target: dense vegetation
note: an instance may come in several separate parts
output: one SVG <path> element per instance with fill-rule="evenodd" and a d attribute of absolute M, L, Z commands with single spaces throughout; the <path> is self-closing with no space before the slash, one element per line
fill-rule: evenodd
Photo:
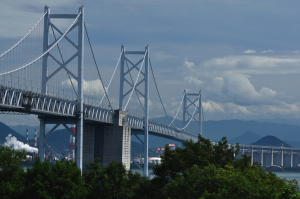
<path fill-rule="evenodd" d="M 289 181 L 279 178 L 274 174 L 260 170 L 258 164 L 250 166 L 250 157 L 244 155 L 242 159 L 236 159 L 234 154 L 236 153 L 233 148 L 228 146 L 226 138 L 223 138 L 217 145 L 213 145 L 210 141 L 200 136 L 198 142 L 186 141 L 184 148 L 178 148 L 171 150 L 167 146 L 162 164 L 154 167 L 153 171 L 156 176 L 153 180 L 146 180 L 139 175 L 126 170 L 123 164 L 112 161 L 109 165 L 102 167 L 99 164 L 99 159 L 95 159 L 95 161 L 87 166 L 89 172 L 85 172 L 82 176 L 75 163 L 61 160 L 50 166 L 48 162 L 42 162 L 37 158 L 32 168 L 28 168 L 25 172 L 22 166 L 22 162 L 26 157 L 25 151 L 15 151 L 3 145 L 0 149 L 0 197 L 3 198 L 254 198 L 271 199 L 300 198 L 299 195 L 296 181 Z"/>

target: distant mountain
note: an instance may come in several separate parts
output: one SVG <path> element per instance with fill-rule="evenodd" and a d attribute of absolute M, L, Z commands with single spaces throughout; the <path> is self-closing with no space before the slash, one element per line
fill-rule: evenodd
<path fill-rule="evenodd" d="M 34 139 L 35 131 L 36 128 L 37 130 L 37 137 L 39 137 L 39 126 L 35 126 L 23 125 L 18 125 L 16 126 L 8 126 L 12 129 L 21 135 L 25 137 L 26 137 L 26 131 L 28 128 L 28 135 L 29 139 Z"/>
<path fill-rule="evenodd" d="M 288 141 L 284 140 L 285 143 L 286 141 L 286 143 L 294 148 L 300 148 L 300 141 Z"/>
<path fill-rule="evenodd" d="M 69 148 L 70 136 L 70 132 L 66 129 L 59 129 L 61 130 L 56 130 L 46 138 L 46 143 L 58 153 L 60 153 L 68 149 Z"/>
<path fill-rule="evenodd" d="M 21 135 L 25 137 L 26 137 L 26 131 L 28 128 L 28 133 L 29 139 L 34 139 L 35 131 L 36 128 L 37 130 L 37 137 L 39 137 L 40 131 L 39 132 L 40 126 L 36 126 L 22 125 L 10 126 L 9 124 L 9 127 Z M 54 125 L 48 124 L 46 126 L 46 133 L 51 130 Z M 65 129 L 64 128 L 62 125 L 58 127 L 57 130 L 61 129 Z"/>
<path fill-rule="evenodd" d="M 253 143 L 252 144 L 252 145 L 256 145 L 271 146 L 275 146 L 282 147 L 280 146 L 287 147 L 292 147 L 283 141 L 274 136 L 268 135 L 270 136 L 266 136 L 257 141 Z"/>
<path fill-rule="evenodd" d="M 0 123 L 0 145 L 4 144 L 6 142 L 6 138 L 9 134 L 13 134 L 11 135 L 14 136 L 20 141 L 24 142 L 24 143 L 26 142 L 26 138 L 23 136 L 22 136 L 3 123 L 1 121 Z"/>
<path fill-rule="evenodd" d="M 261 122 L 277 123 L 282 124 L 295 125 L 300 126 L 300 119 L 288 119 L 280 118 L 276 118 L 274 119 L 256 119 L 256 121 Z"/>
<path fill-rule="evenodd" d="M 228 140 L 228 143 L 235 144 L 235 143 L 244 144 L 249 144 L 254 142 L 260 139 L 262 137 L 256 134 L 251 131 L 248 131 L 243 134 L 242 135 L 230 140 Z"/>
<path fill-rule="evenodd" d="M 259 122 L 251 120 L 252 121 L 232 120 L 223 120 L 219 121 L 205 121 L 205 128 L 206 134 L 208 139 L 215 141 L 219 141 L 223 137 L 227 137 L 228 141 L 242 135 L 243 132 L 250 131 L 254 132 L 258 135 L 262 137 L 264 136 L 271 135 L 278 137 L 280 139 L 285 140 L 296 141 L 300 141 L 300 126 L 284 124 L 264 122 Z M 191 122 L 192 129 L 197 135 L 198 129 L 198 123 L 194 122 Z"/>

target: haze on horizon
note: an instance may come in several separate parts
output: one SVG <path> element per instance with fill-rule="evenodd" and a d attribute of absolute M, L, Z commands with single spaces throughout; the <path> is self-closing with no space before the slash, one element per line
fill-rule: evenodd
<path fill-rule="evenodd" d="M 125 45 L 127 50 L 135 50 L 144 49 L 145 45 L 150 45 L 150 56 L 163 100 L 170 115 L 174 115 L 179 105 L 184 88 L 193 93 L 202 90 L 203 107 L 206 120 L 237 119 L 245 120 L 282 118 L 287 119 L 300 119 L 300 92 L 298 88 L 300 81 L 300 43 L 298 38 L 300 14 L 297 9 L 300 5 L 300 1 L 271 1 L 263 2 L 256 0 L 249 1 L 225 0 L 199 0 L 181 1 L 175 0 L 155 1 L 143 1 L 131 0 L 119 2 L 115 0 L 107 1 L 77 0 L 53 1 L 37 0 L 26 1 L 17 0 L 1 2 L 0 13 L 1 22 L 0 39 L 1 44 L 0 49 L 1 54 L 23 37 L 41 17 L 46 3 L 50 8 L 52 13 L 77 13 L 80 6 L 84 4 L 85 12 L 85 18 L 100 69 L 104 74 L 111 74 L 119 56 L 121 44 Z M 22 116 L 0 115 L 0 121 L 10 125 L 38 125 L 37 116 Z M 105 75 L 104 79 L 105 85 L 109 80 L 110 75 Z"/>

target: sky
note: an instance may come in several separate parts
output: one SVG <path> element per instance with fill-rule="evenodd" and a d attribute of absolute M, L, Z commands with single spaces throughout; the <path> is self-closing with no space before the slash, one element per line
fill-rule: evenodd
<path fill-rule="evenodd" d="M 54 0 L 22 0 L 6 1 L 2 0 L 0 10 L 0 53 L 4 52 L 26 34 L 42 16 L 45 4 L 49 6 L 51 13 L 78 13 L 79 6 L 84 5 L 85 19 L 99 66 L 105 71 L 113 70 L 119 57 L 121 45 L 125 46 L 127 50 L 143 50 L 149 44 L 151 60 L 160 91 L 168 112 L 171 116 L 175 114 L 185 89 L 189 92 L 197 92 L 201 89 L 204 114 L 206 120 L 240 119 L 245 120 L 282 118 L 289 119 L 300 119 L 300 92 L 298 88 L 300 81 L 300 47 L 299 34 L 300 14 L 298 10 L 300 2 L 293 0 L 289 1 L 229 0 L 189 0 L 185 1 L 171 0 L 128 0 L 122 1 L 66 0 L 62 1 Z M 0 121 L 12 125 L 23 124 L 38 125 L 37 116 L 6 116 L 0 116 Z M 103 80 L 107 84 L 109 75 Z"/>

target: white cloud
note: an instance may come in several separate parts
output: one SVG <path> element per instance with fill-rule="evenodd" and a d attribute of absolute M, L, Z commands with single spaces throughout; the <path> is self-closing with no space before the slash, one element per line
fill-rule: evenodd
<path fill-rule="evenodd" d="M 87 81 L 83 80 L 83 91 L 85 95 L 97 97 L 102 97 L 104 94 L 104 90 L 101 81 L 99 79 L 95 80 Z M 71 90 L 73 89 L 71 83 L 69 79 L 67 79 L 60 84 L 63 86 L 69 88 L 69 90 Z M 77 81 L 75 79 L 71 79 L 73 84 L 76 89 L 77 87 Z"/>
<path fill-rule="evenodd" d="M 247 107 L 234 104 L 235 103 L 228 103 L 227 106 L 229 107 L 228 110 L 230 112 L 236 114 L 240 113 L 245 114 L 253 114 L 253 112 L 249 111 L 247 108 Z"/>
<path fill-rule="evenodd" d="M 223 87 L 224 85 L 224 81 L 223 77 L 215 77 L 214 79 L 213 77 L 213 82 L 215 86 L 217 89 L 218 90 L 220 91 Z"/>
<path fill-rule="evenodd" d="M 232 56 L 228 56 L 219 58 L 215 58 L 205 61 L 201 63 L 200 67 L 194 67 L 194 69 L 197 68 L 200 72 L 200 68 L 208 74 L 231 73 L 237 73 L 247 75 L 251 75 L 251 74 L 255 75 L 260 74 L 258 75 L 269 74 L 291 74 L 300 73 L 300 58 L 296 56 L 292 57 L 292 56 L 285 55 L 273 57 L 274 56 L 244 55 L 236 55 Z"/>
<path fill-rule="evenodd" d="M 210 101 L 210 100 L 206 102 L 203 101 L 202 104 L 204 113 L 205 112 L 223 112 L 223 113 L 225 112 L 221 105 L 213 101 Z"/>
<path fill-rule="evenodd" d="M 192 62 L 189 62 L 187 56 L 184 61 L 184 66 L 191 69 L 191 68 L 195 66 L 196 65 Z"/>
<path fill-rule="evenodd" d="M 273 53 L 275 51 L 269 50 L 265 51 L 262 51 L 262 53 Z"/>
<path fill-rule="evenodd" d="M 249 54 L 256 53 L 256 51 L 249 49 L 245 51 L 242 53 Z"/>
<path fill-rule="evenodd" d="M 184 78 L 186 82 L 187 80 L 188 84 L 198 85 L 198 86 L 203 84 L 203 83 L 200 79 L 199 81 L 197 77 L 189 76 L 187 76 L 185 77 Z"/>

